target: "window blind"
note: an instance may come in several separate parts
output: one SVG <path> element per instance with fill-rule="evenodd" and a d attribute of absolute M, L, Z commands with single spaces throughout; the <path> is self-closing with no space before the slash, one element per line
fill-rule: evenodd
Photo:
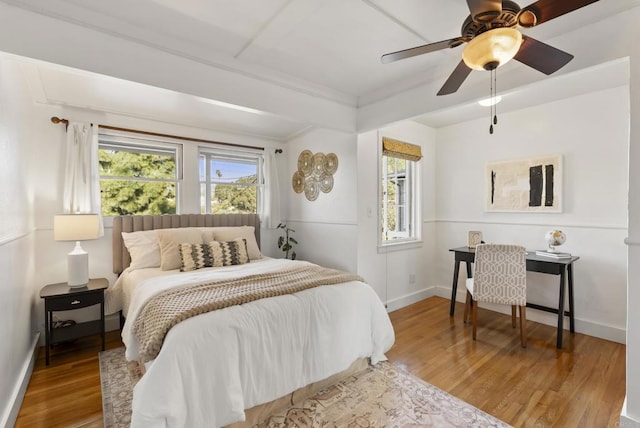
<path fill-rule="evenodd" d="M 387 137 L 382 137 L 382 147 L 383 155 L 399 158 L 411 161 L 419 161 L 422 157 L 421 148 L 420 146 L 392 139 Z"/>

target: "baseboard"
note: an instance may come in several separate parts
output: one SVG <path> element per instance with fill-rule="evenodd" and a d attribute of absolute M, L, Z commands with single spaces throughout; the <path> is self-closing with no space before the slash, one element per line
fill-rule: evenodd
<path fill-rule="evenodd" d="M 626 344 L 626 329 L 599 323 L 584 319 L 576 316 L 575 321 L 575 328 L 576 332 L 623 344 Z M 527 311 L 527 319 L 533 321 L 543 324 L 556 327 L 557 325 L 557 315 L 533 309 Z M 506 306 L 480 303 L 480 307 L 492 310 L 501 313 L 510 314 L 510 308 Z M 444 286 L 436 286 L 435 295 L 449 299 L 451 298 L 451 288 Z M 456 296 L 456 302 L 464 302 L 466 297 L 466 289 L 461 290 L 459 286 Z M 569 324 L 568 319 L 565 319 L 564 329 L 569 331 Z"/>
<path fill-rule="evenodd" d="M 435 295 L 436 287 L 429 287 L 397 298 L 395 298 L 387 301 L 386 307 L 388 312 L 391 312 L 404 307 L 433 296 Z"/>
<path fill-rule="evenodd" d="M 640 420 L 633 419 L 627 415 L 627 398 L 625 398 L 620 416 L 620 425 L 619 423 L 620 428 L 640 428 Z"/>
<path fill-rule="evenodd" d="M 15 385 L 9 401 L 4 409 L 2 409 L 3 413 L 0 419 L 0 427 L 11 427 L 15 425 L 20 408 L 27 388 L 31 377 L 37 356 L 40 332 L 37 332 L 32 340 L 31 347 L 30 358 L 25 360 L 19 374 L 18 380 Z"/>

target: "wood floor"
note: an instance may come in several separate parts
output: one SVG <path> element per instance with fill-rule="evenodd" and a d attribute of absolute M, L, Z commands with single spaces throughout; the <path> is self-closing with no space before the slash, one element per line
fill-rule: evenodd
<path fill-rule="evenodd" d="M 396 333 L 396 342 L 387 355 L 389 359 L 430 383 L 517 427 L 617 427 L 625 392 L 625 346 L 580 334 L 565 334 L 564 349 L 555 349 L 555 328 L 528 321 L 528 348 L 520 348 L 519 331 L 511 327 L 511 317 L 480 309 L 478 313 L 478 335 L 476 343 L 471 338 L 471 326 L 462 323 L 463 305 L 457 305 L 454 319 L 448 316 L 449 300 L 433 297 L 390 314 Z M 49 367 L 44 366 L 44 349 L 40 354 L 15 427 L 102 427 L 100 383 L 97 353 L 99 340 L 87 337 L 63 348 L 56 349 Z M 117 332 L 109 332 L 107 348 L 122 346 Z"/>

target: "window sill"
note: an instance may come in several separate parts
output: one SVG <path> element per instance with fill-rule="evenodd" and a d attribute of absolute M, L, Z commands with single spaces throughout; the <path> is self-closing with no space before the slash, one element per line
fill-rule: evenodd
<path fill-rule="evenodd" d="M 409 250 L 423 247 L 423 240 L 409 240 L 411 241 L 406 241 L 390 243 L 383 245 L 379 243 L 377 253 L 384 253 Z"/>

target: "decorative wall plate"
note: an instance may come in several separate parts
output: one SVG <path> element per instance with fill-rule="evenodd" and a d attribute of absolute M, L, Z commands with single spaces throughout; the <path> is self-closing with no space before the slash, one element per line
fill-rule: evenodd
<path fill-rule="evenodd" d="M 313 167 L 313 153 L 309 150 L 305 150 L 300 153 L 298 160 L 298 171 L 304 176 L 302 177 L 307 177 L 311 175 Z"/>
<path fill-rule="evenodd" d="M 292 180 L 292 184 L 293 190 L 297 193 L 302 193 L 304 189 L 305 181 L 303 176 L 300 172 L 299 170 L 296 170 L 293 175 Z"/>
<path fill-rule="evenodd" d="M 320 177 L 319 181 L 319 185 L 320 189 L 323 193 L 328 193 L 332 190 L 334 182 L 334 179 L 332 175 L 324 174 Z"/>
<path fill-rule="evenodd" d="M 329 153 L 325 155 L 324 162 L 324 168 L 326 173 L 330 175 L 332 175 L 337 171 L 338 165 L 338 158 L 336 154 L 334 153 Z"/>
<path fill-rule="evenodd" d="M 310 201 L 315 201 L 319 194 L 319 185 L 316 179 L 312 177 L 306 179 L 304 191 L 306 198 Z"/>
<path fill-rule="evenodd" d="M 320 178 L 325 172 L 325 156 L 323 152 L 319 152 L 314 154 L 312 159 L 312 173 L 314 177 Z"/>

